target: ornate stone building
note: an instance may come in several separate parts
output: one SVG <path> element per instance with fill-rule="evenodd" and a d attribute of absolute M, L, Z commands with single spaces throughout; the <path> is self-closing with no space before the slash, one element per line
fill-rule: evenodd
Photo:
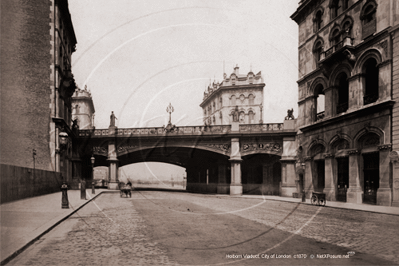
<path fill-rule="evenodd" d="M 234 68 L 234 72 L 228 77 L 225 73 L 222 83 L 214 82 L 209 85 L 206 92 L 204 92 L 204 97 L 203 102 L 199 105 L 203 108 L 204 125 L 227 125 L 232 124 L 236 107 L 238 111 L 238 120 L 240 124 L 255 124 L 262 123 L 262 110 L 264 81 L 260 72 L 255 75 L 252 71 L 245 75 L 239 73 L 239 68 L 238 66 Z"/>
<path fill-rule="evenodd" d="M 1 4 L 1 23 L 2 27 L 1 42 L 1 166 L 21 168 L 25 174 L 15 177 L 20 187 L 1 185 L 9 191 L 14 190 L 13 199 L 18 198 L 19 192 L 23 196 L 36 195 L 45 193 L 55 189 L 59 190 L 62 180 L 69 180 L 72 176 L 72 140 L 74 136 L 71 126 L 71 97 L 76 87 L 71 68 L 71 56 L 74 51 L 77 42 L 68 7 L 68 0 L 32 1 L 24 1 L 4 0 Z M 2 171 L 2 182 L 8 177 L 6 171 Z M 41 171 L 41 175 L 35 175 L 35 171 Z M 45 176 L 49 176 L 49 180 L 45 180 Z"/>
<path fill-rule="evenodd" d="M 77 88 L 71 99 L 72 111 L 72 118 L 74 123 L 81 129 L 94 129 L 94 122 L 95 110 L 93 102 L 90 91 L 87 90 L 86 86 L 84 90 Z"/>
<path fill-rule="evenodd" d="M 297 138 L 298 145 L 297 176 L 309 198 L 310 191 L 326 192 L 327 200 L 357 203 L 366 203 L 391 206 L 399 204 L 399 176 L 397 153 L 391 151 L 399 150 L 399 89 L 398 85 L 399 75 L 399 2 L 394 0 L 302 0 L 297 10 L 291 17 L 299 25 L 299 77 L 298 81 L 299 99 L 299 113 L 297 123 L 299 130 Z"/>

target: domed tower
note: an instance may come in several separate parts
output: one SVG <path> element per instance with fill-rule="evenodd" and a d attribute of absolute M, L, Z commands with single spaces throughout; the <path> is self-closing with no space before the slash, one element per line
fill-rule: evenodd
<path fill-rule="evenodd" d="M 93 102 L 90 91 L 87 90 L 87 85 L 84 90 L 77 88 L 74 93 L 71 100 L 72 108 L 72 119 L 77 122 L 79 129 L 94 129 L 94 122 L 95 110 Z"/>

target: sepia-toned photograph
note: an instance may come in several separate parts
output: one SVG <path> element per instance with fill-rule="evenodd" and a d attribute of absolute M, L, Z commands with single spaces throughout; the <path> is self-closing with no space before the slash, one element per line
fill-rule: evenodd
<path fill-rule="evenodd" d="M 66 265 L 399 265 L 399 0 L 1 0 L 0 15 L 0 187 L 1 265 Z"/>

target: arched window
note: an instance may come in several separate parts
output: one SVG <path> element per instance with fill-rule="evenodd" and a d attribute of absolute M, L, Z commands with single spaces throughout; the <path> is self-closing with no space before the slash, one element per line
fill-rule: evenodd
<path fill-rule="evenodd" d="M 322 85 L 320 83 L 315 89 L 315 94 L 316 100 L 315 102 L 316 106 L 315 108 L 316 112 L 315 117 L 315 121 L 323 119 L 325 116 L 325 98 L 324 89 Z"/>
<path fill-rule="evenodd" d="M 230 105 L 235 106 L 236 104 L 236 96 L 234 95 L 231 96 L 231 101 Z"/>
<path fill-rule="evenodd" d="M 368 1 L 363 7 L 361 13 L 360 19 L 362 20 L 362 38 L 364 39 L 373 34 L 376 30 L 376 14 L 377 4 L 373 1 Z"/>
<path fill-rule="evenodd" d="M 322 39 L 317 39 L 314 45 L 313 51 L 314 59 L 316 63 L 316 66 L 318 66 L 318 62 L 320 61 L 322 53 L 323 53 L 323 43 Z"/>
<path fill-rule="evenodd" d="M 331 19 L 333 19 L 340 15 L 342 11 L 341 6 L 340 0 L 333 0 L 330 5 L 331 15 Z"/>
<path fill-rule="evenodd" d="M 342 73 L 338 75 L 336 85 L 337 83 L 338 89 L 338 97 L 337 108 L 336 113 L 338 114 L 347 111 L 348 107 L 349 94 L 349 90 L 348 77 L 346 73 Z"/>
<path fill-rule="evenodd" d="M 321 29 L 323 20 L 322 19 L 323 13 L 323 9 L 318 9 L 320 10 L 317 10 L 313 19 L 314 27 L 314 32 L 316 32 L 320 30 Z"/>
<path fill-rule="evenodd" d="M 222 108 L 223 104 L 223 99 L 221 96 L 219 99 L 220 104 L 220 108 Z"/>
<path fill-rule="evenodd" d="M 240 98 L 241 104 L 244 104 L 245 98 L 245 97 L 242 93 L 239 98 Z"/>
<path fill-rule="evenodd" d="M 378 86 L 379 82 L 379 70 L 377 66 L 377 61 L 373 58 L 369 58 L 365 63 L 363 67 L 363 72 L 365 77 L 365 81 L 364 88 L 365 86 L 364 97 L 364 105 L 376 102 L 379 96 L 379 90 Z"/>
<path fill-rule="evenodd" d="M 342 38 L 351 37 L 353 24 L 353 19 L 349 17 L 348 17 L 344 19 L 341 25 L 342 25 Z"/>
<path fill-rule="evenodd" d="M 252 105 L 254 104 L 254 96 L 255 95 L 251 94 L 248 96 L 249 100 L 249 104 Z"/>
<path fill-rule="evenodd" d="M 252 124 L 254 123 L 254 114 L 252 110 L 251 109 L 248 113 L 249 119 L 249 123 Z"/>
<path fill-rule="evenodd" d="M 331 36 L 331 42 L 332 46 L 336 46 L 341 40 L 340 28 L 339 30 L 339 28 L 335 28 L 332 33 Z"/>
<path fill-rule="evenodd" d="M 239 123 L 245 123 L 245 114 L 242 110 L 239 114 Z"/>

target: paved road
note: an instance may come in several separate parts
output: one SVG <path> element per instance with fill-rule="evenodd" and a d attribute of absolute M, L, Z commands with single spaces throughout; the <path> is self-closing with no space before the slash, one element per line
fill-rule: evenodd
<path fill-rule="evenodd" d="M 285 202 L 183 193 L 142 191 L 133 193 L 132 198 L 120 198 L 118 194 L 104 194 L 57 227 L 9 263 L 9 265 L 210 265 L 261 265 L 265 264 L 314 265 L 388 265 L 399 264 L 398 246 L 399 216 L 377 214 L 358 211 L 319 207 Z M 317 255 L 346 256 L 349 252 L 355 253 L 347 258 L 318 258 Z M 245 259 L 244 254 L 253 255 L 253 258 Z M 293 258 L 301 254 L 307 258 Z M 311 259 L 312 253 L 316 257 Z"/>

